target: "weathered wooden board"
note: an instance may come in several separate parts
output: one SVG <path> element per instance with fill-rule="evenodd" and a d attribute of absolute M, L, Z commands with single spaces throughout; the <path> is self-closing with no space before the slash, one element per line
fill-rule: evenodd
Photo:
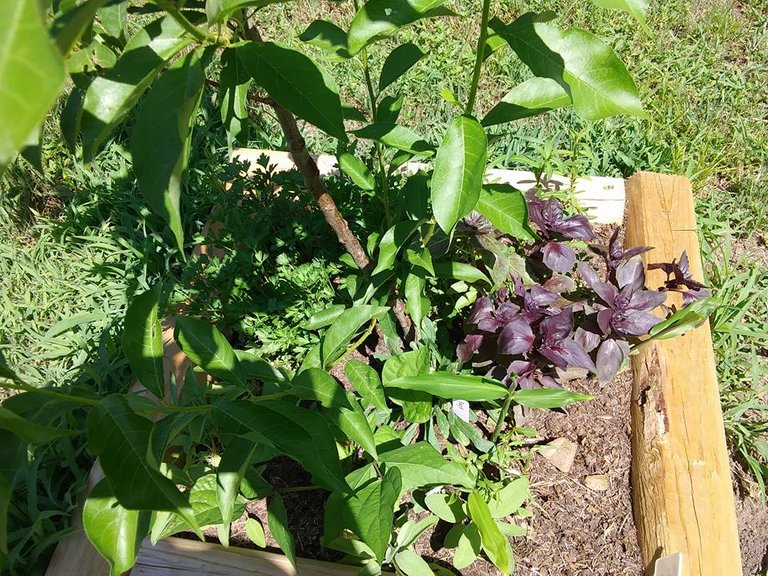
<path fill-rule="evenodd" d="M 680 337 L 652 343 L 642 348 L 632 359 L 633 381 L 632 404 L 632 479 L 635 519 L 644 561 L 650 570 L 656 558 L 678 552 L 683 554 L 683 576 L 735 576 L 742 575 L 735 509 L 716 373 L 716 367 L 709 323 Z M 703 274 L 690 181 L 683 177 L 640 172 L 627 181 L 627 224 L 625 245 L 629 247 L 647 245 L 656 249 L 643 255 L 645 263 L 671 261 L 687 251 L 692 276 L 701 281 Z M 660 271 L 650 271 L 647 280 L 649 287 L 659 287 L 667 277 Z"/>

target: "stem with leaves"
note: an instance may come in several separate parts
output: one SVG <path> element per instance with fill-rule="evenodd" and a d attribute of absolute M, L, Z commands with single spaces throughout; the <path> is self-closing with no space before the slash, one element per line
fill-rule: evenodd
<path fill-rule="evenodd" d="M 488 37 L 488 25 L 490 9 L 490 0 L 483 0 L 480 34 L 478 40 L 476 51 L 476 55 L 469 95 L 465 111 L 465 115 L 472 115 L 474 108 L 478 86 L 480 78 L 482 65 L 484 59 L 486 46 Z"/>

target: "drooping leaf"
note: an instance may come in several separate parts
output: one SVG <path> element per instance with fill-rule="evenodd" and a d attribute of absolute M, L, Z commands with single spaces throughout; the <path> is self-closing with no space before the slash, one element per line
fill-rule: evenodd
<path fill-rule="evenodd" d="M 410 491 L 417 488 L 438 485 L 453 484 L 466 487 L 473 487 L 474 482 L 463 465 L 457 462 L 448 460 L 427 442 L 418 442 L 413 444 L 379 454 L 379 461 L 388 467 L 395 467 L 399 469 L 402 477 L 402 491 Z"/>
<path fill-rule="evenodd" d="M 368 545 L 375 554 L 379 563 L 383 563 L 385 555 L 393 528 L 392 525 L 395 505 L 397 505 L 402 486 L 400 472 L 397 468 L 388 469 L 382 479 L 371 482 L 355 493 L 354 497 L 348 499 L 346 512 L 348 516 L 349 528 L 364 542 Z"/>
<path fill-rule="evenodd" d="M 481 538 L 482 546 L 491 560 L 502 573 L 507 575 L 511 573 L 513 560 L 510 555 L 508 542 L 497 526 L 492 517 L 487 504 L 479 492 L 473 491 L 469 494 L 467 505 L 470 518 L 477 525 Z"/>
<path fill-rule="evenodd" d="M 413 269 L 407 274 L 404 286 L 404 292 L 406 300 L 407 311 L 416 327 L 419 327 L 423 318 L 427 315 L 431 306 L 430 300 L 425 296 L 426 288 L 426 281 L 424 271 L 417 269 Z"/>
<path fill-rule="evenodd" d="M 418 134 L 410 129 L 396 124 L 377 122 L 351 132 L 360 138 L 375 140 L 385 145 L 416 155 L 431 155 L 434 150 L 433 146 Z"/>
<path fill-rule="evenodd" d="M 351 57 L 347 48 L 347 36 L 346 32 L 334 24 L 324 20 L 314 20 L 299 37 L 300 40 L 308 44 L 318 47 L 331 55 L 332 59 L 337 60 L 343 60 Z"/>
<path fill-rule="evenodd" d="M 568 94 L 558 82 L 550 78 L 534 77 L 517 85 L 509 92 L 486 115 L 482 120 L 482 125 L 486 127 L 513 121 L 520 119 L 537 115 L 555 109 L 570 105 L 571 100 Z"/>
<path fill-rule="evenodd" d="M 591 33 L 575 28 L 562 31 L 553 21 L 553 13 L 526 13 L 507 27 L 495 18 L 491 24 L 492 29 L 506 40 L 511 47 L 536 76 L 548 78 L 556 81 L 570 96 L 576 113 L 588 120 L 594 120 L 618 114 L 626 114 L 644 117 L 637 89 L 625 66 L 610 47 Z"/>
<path fill-rule="evenodd" d="M 297 116 L 309 122 L 342 141 L 347 141 L 338 89 L 330 75 L 304 54 L 271 42 L 259 43 L 250 42 L 237 48 L 238 56 L 246 69 L 251 75 L 255 83 L 263 88 L 281 105 Z"/>
<path fill-rule="evenodd" d="M 100 459 L 101 466 L 117 500 L 124 508 L 131 510 L 164 510 L 178 512 L 199 532 L 187 497 L 179 491 L 173 481 L 161 474 L 150 450 L 150 439 L 153 422 L 133 412 L 124 396 L 113 394 L 105 398 L 88 413 L 87 422 L 89 447 Z"/>
<path fill-rule="evenodd" d="M 350 341 L 365 323 L 378 316 L 386 313 L 389 310 L 385 307 L 367 305 L 359 306 L 346 310 L 337 317 L 325 333 L 320 345 L 320 356 L 323 367 L 327 369 L 341 356 Z"/>
<path fill-rule="evenodd" d="M 475 210 L 484 216 L 497 228 L 501 231 L 522 240 L 534 240 L 535 236 L 528 223 L 528 209 L 523 193 L 512 186 L 507 184 L 496 183 L 483 186 Z"/>
<path fill-rule="evenodd" d="M 76 150 L 76 145 L 78 134 L 79 134 L 83 103 L 85 92 L 74 86 L 65 104 L 60 117 L 60 130 L 63 138 L 70 152 L 74 154 Z"/>
<path fill-rule="evenodd" d="M 159 399 L 163 399 L 165 395 L 163 359 L 163 348 L 162 329 L 158 316 L 159 285 L 155 289 L 145 292 L 134 298 L 126 313 L 123 335 L 121 341 L 121 346 L 134 374 L 142 385 Z"/>
<path fill-rule="evenodd" d="M 385 270 L 391 269 L 395 262 L 397 255 L 413 233 L 418 229 L 420 223 L 415 221 L 405 221 L 394 225 L 383 234 L 379 243 L 379 251 L 378 262 L 372 273 L 374 275 Z"/>
<path fill-rule="evenodd" d="M 401 377 L 386 383 L 388 387 L 425 392 L 444 399 L 461 399 L 469 401 L 488 401 L 495 400 L 505 397 L 509 391 L 504 385 L 491 379 L 479 376 L 456 374 L 445 372 L 434 372 L 427 374 Z"/>
<path fill-rule="evenodd" d="M 512 395 L 513 401 L 520 405 L 529 407 L 546 409 L 551 408 L 559 408 L 576 402 L 587 401 L 594 398 L 590 395 L 571 392 L 563 389 L 542 388 L 540 389 L 523 389 L 515 391 Z"/>
<path fill-rule="evenodd" d="M 143 540 L 149 530 L 150 511 L 129 510 L 121 506 L 115 497 L 108 481 L 104 478 L 92 490 L 85 502 L 82 519 L 84 531 L 92 544 L 109 563 L 111 576 L 119 576 L 133 567 Z"/>
<path fill-rule="evenodd" d="M 473 210 L 479 198 L 484 175 L 487 149 L 487 139 L 483 128 L 475 119 L 467 116 L 456 117 L 448 128 L 436 155 L 434 173 L 431 183 L 431 193 L 432 207 L 437 223 L 446 234 L 450 234 L 457 221 Z"/>
<path fill-rule="evenodd" d="M 169 60 L 194 41 L 172 17 L 168 16 L 162 19 L 152 22 L 135 34 L 129 41 L 122 55 L 115 65 L 100 76 L 96 77 L 87 89 L 83 104 L 83 112 L 81 120 L 81 130 L 83 142 L 83 156 L 87 161 L 93 158 L 101 145 L 111 132 L 125 117 Z"/>
<path fill-rule="evenodd" d="M 619 10 L 626 12 L 636 19 L 643 27 L 647 28 L 646 15 L 648 7 L 648 0 L 592 0 L 595 5 L 605 8 Z"/>
<path fill-rule="evenodd" d="M 397 47 L 388 55 L 382 67 L 379 79 L 379 91 L 381 92 L 398 79 L 420 60 L 426 55 L 419 47 L 412 43 L 408 42 Z"/>
<path fill-rule="evenodd" d="M 394 562 L 398 569 L 406 576 L 434 576 L 434 572 L 423 558 L 410 550 L 404 549 L 397 553 L 394 558 Z"/>
<path fill-rule="evenodd" d="M 343 432 L 347 439 L 357 444 L 371 456 L 374 460 L 378 460 L 378 453 L 372 429 L 370 424 L 364 412 L 353 394 L 347 392 L 347 400 L 350 408 L 341 407 L 333 408 L 326 412 L 327 417 L 337 428 Z"/>
<path fill-rule="evenodd" d="M 242 386 L 246 385 L 239 362 L 231 346 L 224 336 L 216 328 L 206 321 L 188 317 L 175 317 L 174 338 L 185 355 L 209 374 L 224 381 Z"/>
<path fill-rule="evenodd" d="M 452 14 L 449 10 L 440 9 L 445 0 L 369 0 L 358 11 L 352 21 L 348 33 L 348 44 L 350 53 L 354 55 L 367 45 L 377 40 L 385 38 L 393 34 L 403 26 L 416 21 L 422 18 Z"/>
<path fill-rule="evenodd" d="M 221 520 L 226 523 L 236 519 L 234 513 L 236 500 L 240 490 L 240 485 L 247 469 L 251 464 L 252 458 L 257 446 L 254 442 L 241 437 L 235 437 L 227 444 L 217 470 L 216 497 L 221 516 Z"/>
<path fill-rule="evenodd" d="M 367 166 L 359 159 L 355 156 L 347 152 L 344 152 L 338 155 L 339 168 L 350 178 L 355 185 L 364 190 L 371 191 L 375 190 L 375 178 Z"/>
<path fill-rule="evenodd" d="M 272 4 L 285 2 L 290 0 L 206 0 L 205 5 L 208 22 L 213 23 L 222 21 L 227 17 L 238 10 L 245 8 L 252 8 L 259 9 Z"/>
<path fill-rule="evenodd" d="M 257 546 L 261 548 L 266 548 L 266 540 L 263 526 L 259 520 L 249 517 L 246 521 L 245 528 L 246 534 L 251 541 Z"/>
<path fill-rule="evenodd" d="M 380 410 L 389 411 L 384 394 L 382 384 L 377 372 L 370 366 L 356 359 L 350 359 L 344 367 L 345 372 L 351 384 L 364 400 L 369 404 Z"/>
<path fill-rule="evenodd" d="M 488 276 L 474 266 L 460 262 L 438 262 L 433 264 L 436 276 L 442 278 L 450 278 L 467 282 L 472 283 L 481 281 L 491 285 L 492 283 Z"/>
<path fill-rule="evenodd" d="M 45 26 L 39 2 L 35 0 L 13 0 L 0 4 L 0 73 L 0 116 L 3 120 L 0 124 L 0 173 L 37 131 L 48 110 L 58 95 L 65 79 L 64 63 L 58 50 L 50 38 Z"/>
<path fill-rule="evenodd" d="M 271 533 L 280 548 L 295 568 L 297 567 L 294 539 L 288 528 L 288 523 L 287 512 L 281 494 L 275 494 L 268 500 L 268 525 Z"/>

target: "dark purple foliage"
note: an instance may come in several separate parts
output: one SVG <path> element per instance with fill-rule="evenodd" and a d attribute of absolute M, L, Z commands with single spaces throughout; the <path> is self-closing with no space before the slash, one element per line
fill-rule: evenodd
<path fill-rule="evenodd" d="M 658 269 L 663 271 L 668 275 L 663 289 L 666 291 L 673 291 L 681 293 L 683 298 L 683 304 L 688 304 L 696 300 L 709 297 L 711 295 L 704 285 L 694 280 L 691 276 L 689 270 L 689 263 L 687 254 L 684 250 L 679 261 L 674 261 L 671 263 L 657 263 L 649 264 L 648 269 L 653 270 Z"/>

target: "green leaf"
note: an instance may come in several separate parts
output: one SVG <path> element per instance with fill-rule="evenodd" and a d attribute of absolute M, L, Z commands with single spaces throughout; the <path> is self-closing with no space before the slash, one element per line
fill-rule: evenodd
<path fill-rule="evenodd" d="M 160 472 L 150 450 L 150 439 L 153 422 L 132 412 L 125 397 L 116 393 L 104 398 L 87 416 L 88 446 L 100 459 L 101 466 L 119 503 L 129 510 L 159 510 L 174 511 L 180 514 L 199 532 L 187 497 L 177 490 L 175 483 Z"/>
<path fill-rule="evenodd" d="M 22 417 L 4 406 L 0 405 L 0 429 L 9 431 L 18 437 L 26 443 L 31 444 L 45 443 L 58 438 L 73 434 L 71 430 L 61 429 L 50 426 L 42 425 Z"/>
<path fill-rule="evenodd" d="M 358 11 L 352 21 L 348 33 L 349 52 L 353 55 L 372 42 L 385 38 L 393 34 L 401 27 L 414 22 L 422 18 L 452 14 L 449 10 L 440 9 L 445 0 L 369 0 Z"/>
<path fill-rule="evenodd" d="M 12 492 L 12 484 L 4 474 L 0 474 L 0 552 L 4 555 L 8 555 L 8 514 L 11 502 Z"/>
<path fill-rule="evenodd" d="M 155 82 L 144 101 L 134 127 L 131 142 L 133 165 L 141 193 L 154 212 L 165 220 L 174 234 L 179 251 L 183 253 L 184 244 L 180 210 L 181 183 L 188 159 L 192 124 L 196 116 L 205 80 L 199 52 L 192 52 L 176 63 Z"/>
<path fill-rule="evenodd" d="M 426 291 L 426 280 L 423 270 L 412 270 L 406 277 L 404 285 L 404 292 L 406 300 L 407 311 L 416 327 L 420 326 L 423 319 L 428 313 L 431 306 L 429 299 L 424 295 Z"/>
<path fill-rule="evenodd" d="M 371 275 L 375 275 L 380 272 L 391 269 L 395 262 L 397 255 L 413 233 L 419 228 L 420 223 L 415 221 L 405 221 L 394 225 L 384 233 L 379 243 L 379 251 L 378 262 Z"/>
<path fill-rule="evenodd" d="M 480 553 L 482 544 L 479 529 L 475 523 L 471 523 L 465 526 L 456 526 L 459 530 L 457 547 L 453 559 L 453 566 L 460 570 L 469 566 L 476 560 Z"/>
<path fill-rule="evenodd" d="M 486 127 L 537 115 L 555 109 L 568 106 L 571 102 L 569 95 L 558 82 L 550 78 L 534 77 L 516 86 L 504 96 L 502 100 L 491 109 L 481 121 L 482 125 Z"/>
<path fill-rule="evenodd" d="M 393 528 L 393 521 L 394 509 L 398 502 L 401 491 L 401 484 L 400 471 L 396 468 L 387 469 L 383 479 L 371 482 L 355 493 L 348 501 L 349 528 L 364 542 L 368 545 L 375 554 L 379 563 L 383 563 Z"/>
<path fill-rule="evenodd" d="M 464 513 L 462 503 L 455 494 L 433 493 L 425 496 L 425 503 L 428 509 L 443 521 L 453 524 L 461 523 L 466 517 L 466 514 Z"/>
<path fill-rule="evenodd" d="M 295 568 L 297 568 L 294 540 L 289 530 L 287 514 L 281 494 L 275 494 L 268 500 L 268 525 L 271 533 L 280 548 Z"/>
<path fill-rule="evenodd" d="M 334 408 L 327 411 L 326 413 L 330 421 L 345 434 L 346 438 L 356 443 L 371 456 L 375 460 L 379 459 L 376 444 L 371 426 L 364 412 L 352 394 L 348 393 L 347 397 L 350 408 Z"/>
<path fill-rule="evenodd" d="M 388 55 L 382 67 L 379 79 L 379 91 L 381 92 L 398 79 L 420 60 L 426 55 L 419 47 L 412 43 L 408 42 L 397 47 Z"/>
<path fill-rule="evenodd" d="M 236 138 L 247 142 L 250 122 L 247 107 L 248 92 L 252 81 L 237 57 L 237 52 L 233 49 L 227 49 L 222 52 L 220 59 L 222 67 L 219 78 L 221 93 L 221 102 L 220 109 L 222 122 L 227 132 L 228 143 L 231 147 Z"/>
<path fill-rule="evenodd" d="M 133 567 L 143 540 L 149 531 L 150 517 L 149 511 L 129 510 L 121 506 L 115 497 L 107 480 L 103 479 L 96 485 L 88 496 L 84 505 L 82 521 L 84 530 L 89 540 L 98 551 L 109 563 L 111 576 L 119 576 Z"/>
<path fill-rule="evenodd" d="M 94 157 L 101 144 L 108 136 L 115 126 L 123 120 L 168 61 L 194 41 L 172 17 L 168 16 L 149 24 L 134 35 L 127 44 L 124 52 L 116 64 L 101 76 L 95 78 L 86 91 L 81 122 L 81 129 L 83 141 L 83 155 L 87 162 Z"/>
<path fill-rule="evenodd" d="M 518 510 L 529 497 L 529 482 L 527 477 L 521 477 L 513 480 L 501 489 L 493 494 L 488 504 L 491 515 L 494 519 L 502 518 L 511 514 Z"/>
<path fill-rule="evenodd" d="M 355 185 L 364 190 L 371 191 L 375 190 L 375 178 L 367 166 L 359 159 L 355 156 L 346 152 L 344 152 L 338 155 L 339 166 L 343 173 L 349 177 Z"/>
<path fill-rule="evenodd" d="M 334 24 L 324 20 L 314 20 L 299 37 L 300 40 L 306 43 L 317 47 L 333 55 L 332 60 L 343 60 L 351 57 L 347 48 L 347 36 L 346 32 Z"/>
<path fill-rule="evenodd" d="M 658 340 L 673 338 L 683 334 L 689 330 L 696 328 L 705 322 L 722 304 L 718 299 L 710 297 L 698 300 L 681 308 L 665 320 L 655 325 L 649 332 L 651 339 Z"/>
<path fill-rule="evenodd" d="M 416 155 L 430 155 L 434 152 L 434 147 L 415 132 L 405 127 L 391 123 L 381 123 L 377 122 L 351 132 L 360 138 L 375 140 L 385 145 Z"/>
<path fill-rule="evenodd" d="M 424 270 L 434 276 L 435 272 L 432 260 L 431 253 L 427 247 L 419 250 L 410 248 L 406 248 L 406 257 L 409 262 L 415 266 L 421 267 Z"/>
<path fill-rule="evenodd" d="M 163 359 L 163 346 L 162 329 L 158 316 L 159 284 L 156 288 L 135 296 L 126 313 L 121 344 L 122 349 L 134 374 L 142 385 L 159 399 L 163 399 L 165 395 Z"/>
<path fill-rule="evenodd" d="M 541 389 L 533 389 L 519 390 L 512 393 L 512 399 L 517 404 L 533 408 L 539 408 L 546 409 L 563 407 L 576 402 L 587 401 L 594 398 L 590 395 L 571 392 L 563 389 L 557 389 L 543 388 Z"/>
<path fill-rule="evenodd" d="M 337 317 L 325 333 L 320 345 L 320 354 L 322 366 L 327 369 L 340 357 L 351 340 L 364 324 L 374 318 L 387 312 L 389 308 L 368 305 L 359 306 L 346 310 Z"/>
<path fill-rule="evenodd" d="M 377 409 L 389 412 L 383 390 L 382 384 L 377 372 L 367 364 L 355 359 L 351 359 L 345 364 L 344 369 L 350 383 L 365 401 Z"/>
<path fill-rule="evenodd" d="M 221 521 L 227 523 L 236 519 L 234 515 L 235 503 L 239 493 L 242 480 L 248 468 L 251 464 L 252 458 L 257 446 L 256 444 L 241 437 L 234 437 L 225 448 L 217 470 L 216 495 L 217 502 L 221 515 Z"/>
<path fill-rule="evenodd" d="M 489 285 L 493 284 L 487 275 L 472 265 L 460 262 L 440 262 L 434 264 L 435 276 L 442 278 L 449 278 L 471 283 L 482 281 Z"/>
<path fill-rule="evenodd" d="M 376 110 L 376 117 L 378 122 L 389 123 L 396 123 L 400 114 L 404 100 L 404 95 L 392 96 L 388 95 L 381 99 Z"/>
<path fill-rule="evenodd" d="M 563 31 L 550 20 L 555 16 L 551 13 L 528 13 L 506 26 L 496 19 L 491 22 L 492 29 L 502 36 L 535 75 L 555 80 L 570 95 L 575 112 L 587 120 L 594 120 L 618 114 L 627 114 L 645 117 L 636 87 L 625 66 L 610 47 L 591 33 L 575 28 Z"/>
<path fill-rule="evenodd" d="M 246 521 L 245 528 L 246 534 L 251 541 L 257 546 L 261 548 L 266 548 L 266 540 L 264 530 L 259 520 L 249 517 Z"/>
<path fill-rule="evenodd" d="M 256 83 L 263 88 L 281 105 L 297 116 L 311 123 L 333 136 L 343 141 L 347 141 L 338 89 L 331 76 L 304 54 L 271 42 L 261 43 L 249 43 L 237 48 L 239 58 Z"/>
<path fill-rule="evenodd" d="M 592 0 L 596 6 L 623 11 L 629 14 L 647 29 L 646 14 L 648 7 L 648 0 Z"/>
<path fill-rule="evenodd" d="M 509 184 L 487 184 L 481 190 L 479 200 L 474 209 L 484 216 L 499 230 L 522 240 L 533 240 L 537 237 L 530 228 L 528 222 L 528 210 L 524 194 Z"/>
<path fill-rule="evenodd" d="M 212 23 L 222 21 L 228 16 L 234 12 L 241 9 L 250 7 L 251 8 L 259 9 L 272 4 L 285 2 L 290 0 L 206 0 L 205 5 L 208 22 Z"/>
<path fill-rule="evenodd" d="M 417 442 L 417 443 L 379 454 L 379 461 L 388 467 L 395 467 L 400 470 L 402 478 L 402 491 L 408 491 L 429 486 L 453 484 L 468 487 L 474 486 L 474 482 L 467 472 L 464 466 L 456 462 L 448 460 L 427 442 Z"/>
<path fill-rule="evenodd" d="M 388 386 L 390 382 L 404 376 L 413 376 L 428 373 L 430 365 L 430 356 L 428 347 L 423 347 L 418 350 L 407 352 L 391 357 L 385 362 L 382 373 L 383 385 Z M 428 393 L 412 390 L 392 389 L 388 394 L 394 403 L 402 406 L 405 419 L 410 422 L 417 423 L 423 423 L 428 421 L 431 415 L 432 407 L 432 398 Z"/>
<path fill-rule="evenodd" d="M 93 22 L 95 16 L 97 11 L 107 0 L 90 0 L 59 15 L 51 26 L 51 34 L 55 39 L 60 51 L 62 55 L 66 56 L 80 40 L 83 34 Z"/>
<path fill-rule="evenodd" d="M 321 369 L 312 367 L 302 371 L 294 377 L 291 383 L 291 393 L 296 396 L 303 399 L 316 401 L 326 408 L 351 408 L 344 390 L 333 376 Z"/>
<path fill-rule="evenodd" d="M 475 119 L 467 116 L 456 117 L 448 128 L 436 155 L 434 173 L 431 183 L 431 193 L 432 207 L 437 223 L 446 234 L 450 234 L 457 221 L 473 210 L 479 198 L 486 165 L 487 139 L 483 128 Z"/>
<path fill-rule="evenodd" d="M 208 373 L 221 380 L 245 387 L 246 383 L 237 357 L 231 346 L 224 336 L 213 326 L 206 321 L 187 317 L 175 317 L 174 337 L 177 343 L 186 356 Z"/>
<path fill-rule="evenodd" d="M 0 125 L 0 174 L 4 168 L 37 132 L 49 108 L 57 98 L 65 80 L 65 70 L 62 58 L 48 34 L 40 8 L 41 3 L 36 0 L 11 0 L 0 4 L 0 77 L 0 118 L 4 118 Z"/>
<path fill-rule="evenodd" d="M 387 382 L 384 386 L 408 390 L 414 390 L 428 393 L 435 396 L 446 399 L 463 399 L 469 401 L 488 401 L 495 400 L 505 397 L 509 391 L 504 385 L 492 379 L 478 376 L 455 374 L 447 372 L 434 372 L 427 374 L 402 377 Z"/>
<path fill-rule="evenodd" d="M 473 491 L 469 494 L 467 505 L 470 518 L 477 525 L 481 538 L 482 546 L 489 558 L 503 574 L 510 574 L 512 568 L 508 542 L 497 526 L 492 517 L 487 504 L 478 491 Z"/>
<path fill-rule="evenodd" d="M 70 152 L 74 154 L 76 150 L 77 137 L 80 131 L 80 125 L 82 114 L 83 103 L 85 92 L 74 86 L 65 104 L 60 117 L 60 130 L 63 138 Z"/>
<path fill-rule="evenodd" d="M 406 576 L 434 576 L 434 573 L 425 560 L 413 552 L 406 549 L 397 553 L 394 558 L 394 562 L 398 569 Z"/>
<path fill-rule="evenodd" d="M 263 442 L 273 446 L 295 460 L 314 476 L 320 484 L 332 489 L 347 493 L 348 489 L 343 479 L 334 437 L 326 422 L 317 412 L 298 407 L 292 403 L 279 401 L 262 401 L 257 403 L 244 400 L 220 401 L 213 405 L 211 414 L 214 422 L 222 431 L 243 436 L 254 436 Z"/>
<path fill-rule="evenodd" d="M 312 331 L 325 327 L 331 324 L 340 314 L 346 310 L 346 306 L 342 304 L 335 304 L 327 307 L 313 315 L 308 319 L 305 325 L 305 329 Z"/>
<path fill-rule="evenodd" d="M 439 521 L 438 517 L 434 515 L 429 515 L 416 522 L 413 520 L 409 520 L 399 529 L 397 536 L 396 545 L 401 548 L 407 548 L 417 540 L 422 534 Z"/>
<path fill-rule="evenodd" d="M 128 20 L 128 14 L 127 10 L 128 6 L 128 1 L 121 1 L 121 2 L 103 7 L 98 11 L 99 22 L 109 36 L 118 39 L 122 38 L 126 31 Z"/>

